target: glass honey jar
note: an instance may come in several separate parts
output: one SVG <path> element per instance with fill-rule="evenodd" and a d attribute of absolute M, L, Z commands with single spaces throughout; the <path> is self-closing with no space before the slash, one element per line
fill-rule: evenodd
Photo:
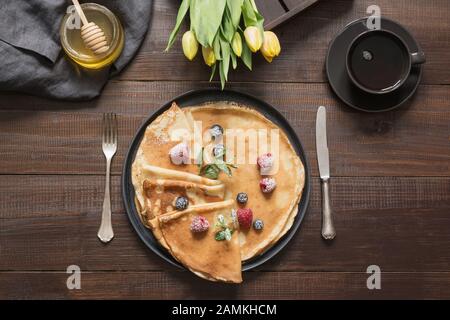
<path fill-rule="evenodd" d="M 117 17 L 107 8 L 98 4 L 92 3 L 83 3 L 81 6 L 89 22 L 94 22 L 104 31 L 109 49 L 105 52 L 100 54 L 96 54 L 86 47 L 81 37 L 81 21 L 73 6 L 68 7 L 67 13 L 64 17 L 60 29 L 60 38 L 62 46 L 67 55 L 76 63 L 83 67 L 91 69 L 99 69 L 107 66 L 113 63 L 120 55 L 124 46 L 124 32 L 121 24 Z"/>

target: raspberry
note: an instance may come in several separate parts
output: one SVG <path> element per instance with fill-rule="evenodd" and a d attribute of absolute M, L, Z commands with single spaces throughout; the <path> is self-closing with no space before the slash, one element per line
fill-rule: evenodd
<path fill-rule="evenodd" d="M 269 193 L 273 191 L 274 190 L 276 186 L 276 182 L 274 178 L 264 178 L 260 180 L 260 187 L 263 193 Z"/>
<path fill-rule="evenodd" d="M 253 214 L 251 209 L 247 208 L 239 208 L 237 211 L 237 215 L 239 224 L 241 228 L 245 229 L 249 229 L 251 227 L 253 218 Z"/>
<path fill-rule="evenodd" d="M 270 171 L 270 170 L 273 166 L 274 162 L 274 158 L 272 154 L 270 153 L 267 153 L 263 154 L 257 158 L 257 163 L 261 170 L 261 173 L 264 174 Z"/>
<path fill-rule="evenodd" d="M 178 165 L 184 164 L 188 164 L 190 159 L 189 158 L 189 149 L 187 144 L 185 143 L 179 143 L 170 150 L 169 153 L 170 158 L 173 164 Z"/>
<path fill-rule="evenodd" d="M 209 229 L 210 224 L 206 218 L 202 216 L 197 216 L 193 218 L 193 219 L 190 226 L 190 230 L 195 233 L 203 232 Z"/>
<path fill-rule="evenodd" d="M 175 207 L 176 209 L 182 211 L 180 210 L 184 210 L 188 207 L 189 203 L 189 200 L 185 197 L 181 196 L 177 198 L 176 197 L 175 203 Z"/>
<path fill-rule="evenodd" d="M 253 224 L 254 229 L 257 230 L 262 230 L 264 226 L 264 224 L 262 220 L 260 219 L 256 219 Z"/>
<path fill-rule="evenodd" d="M 239 194 L 238 192 L 236 199 L 239 204 L 246 204 L 248 200 L 248 195 L 245 193 L 244 192 L 240 192 Z"/>

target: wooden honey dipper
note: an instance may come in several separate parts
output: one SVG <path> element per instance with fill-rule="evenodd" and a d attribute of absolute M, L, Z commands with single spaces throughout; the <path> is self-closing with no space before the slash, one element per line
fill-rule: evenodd
<path fill-rule="evenodd" d="M 79 0 L 72 0 L 77 12 L 81 19 L 83 24 L 81 28 L 81 37 L 86 47 L 93 51 L 97 55 L 108 51 L 109 47 L 107 43 L 105 34 L 102 29 L 93 22 L 88 22 L 88 21 L 78 1 Z"/>

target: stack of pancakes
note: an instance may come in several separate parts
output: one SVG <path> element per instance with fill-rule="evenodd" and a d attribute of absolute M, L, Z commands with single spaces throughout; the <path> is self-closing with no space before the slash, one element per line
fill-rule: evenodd
<path fill-rule="evenodd" d="M 171 253 L 173 257 L 197 275 L 208 280 L 238 283 L 242 281 L 241 268 L 242 263 L 264 252 L 280 239 L 292 226 L 303 190 L 305 177 L 303 165 L 283 131 L 261 114 L 253 109 L 228 102 L 218 102 L 180 109 L 175 103 L 148 126 L 135 158 L 132 168 L 132 178 L 135 191 L 136 204 L 142 221 L 153 233 L 156 239 Z M 250 137 L 245 137 L 245 154 L 249 156 L 244 163 L 238 163 L 231 176 L 221 173 L 216 181 L 199 175 L 199 167 L 193 160 L 198 158 L 197 152 L 211 142 L 207 135 L 210 127 L 217 123 L 225 129 L 246 130 L 254 130 L 258 132 L 267 132 L 267 137 L 258 136 L 259 140 L 255 143 Z M 232 211 L 242 207 L 236 201 L 236 195 L 240 192 L 245 192 L 248 196 L 248 201 L 244 206 L 253 210 L 253 219 L 261 219 L 265 224 L 263 230 L 241 229 L 235 224 L 230 240 L 219 241 L 215 239 L 217 219 L 221 214 L 230 224 L 233 220 Z M 276 146 L 275 162 L 277 169 L 273 175 L 277 183 L 276 189 L 270 194 L 261 193 L 259 182 L 262 177 L 255 158 L 264 152 L 273 151 Z M 189 145 L 191 164 L 174 165 L 168 156 L 170 149 L 181 142 Z M 206 232 L 195 233 L 190 230 L 191 221 L 198 215 L 205 217 L 211 226 Z M 184 210 L 176 210 L 174 203 L 180 195 L 189 199 L 189 206 Z M 238 151 L 233 155 L 226 154 L 227 162 L 236 162 Z M 228 142 L 223 143 L 228 149 Z M 278 143 L 274 144 L 274 136 Z"/>

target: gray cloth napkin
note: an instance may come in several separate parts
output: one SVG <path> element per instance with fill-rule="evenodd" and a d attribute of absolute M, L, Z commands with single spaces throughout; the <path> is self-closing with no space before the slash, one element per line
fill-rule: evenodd
<path fill-rule="evenodd" d="M 73 3 L 69 0 L 0 0 L 0 90 L 21 92 L 58 99 L 73 100 L 87 100 L 98 96 L 110 77 L 117 74 L 126 66 L 136 53 L 144 38 L 148 28 L 151 14 L 152 0 L 116 0 L 92 1 L 108 8 L 118 16 L 124 28 L 125 34 L 125 44 L 123 52 L 113 65 L 104 69 L 92 71 L 78 66 L 65 55 L 60 43 L 59 36 L 60 24 L 68 6 Z"/>

